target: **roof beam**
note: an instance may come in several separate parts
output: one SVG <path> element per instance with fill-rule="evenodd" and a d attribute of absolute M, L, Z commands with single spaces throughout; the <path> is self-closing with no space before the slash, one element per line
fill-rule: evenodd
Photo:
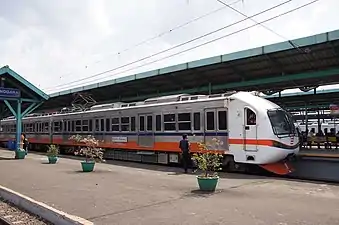
<path fill-rule="evenodd" d="M 296 74 L 287 74 L 283 76 L 278 76 L 267 78 L 253 80 L 249 80 L 241 82 L 227 83 L 225 84 L 213 85 L 212 89 L 214 90 L 231 89 L 235 89 L 243 87 L 252 87 L 257 85 L 270 84 L 285 82 L 289 82 L 295 80 L 299 80 L 317 78 L 323 78 L 336 75 L 339 75 L 339 67 L 334 69 L 324 70 L 320 71 L 308 72 Z M 183 90 L 178 90 L 169 92 L 159 93 L 162 95 L 166 95 L 179 94 L 184 92 L 186 93 L 193 94 L 203 92 L 208 92 L 209 88 L 208 86 L 202 86 L 198 88 L 187 89 Z M 130 101 L 141 100 L 147 98 L 153 97 L 160 94 L 154 93 L 146 95 L 137 97 L 139 98 L 131 97 L 127 97 L 121 99 L 124 101 Z"/>

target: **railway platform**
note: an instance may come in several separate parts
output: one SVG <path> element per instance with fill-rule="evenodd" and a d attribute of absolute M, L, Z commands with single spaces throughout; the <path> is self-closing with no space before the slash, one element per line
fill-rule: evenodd
<path fill-rule="evenodd" d="M 80 160 L 65 158 L 60 158 L 59 162 L 53 165 L 47 164 L 46 156 L 31 153 L 23 160 L 13 160 L 14 152 L 6 150 L 0 150 L 0 184 L 65 212 L 85 218 L 97 224 L 198 224 L 271 224 L 312 224 L 331 225 L 339 223 L 338 207 L 339 193 L 339 187 L 334 185 L 294 181 L 281 179 L 235 174 L 221 174 L 221 179 L 216 192 L 212 194 L 203 194 L 198 192 L 195 174 L 183 174 L 179 168 L 115 161 L 96 165 L 95 171 L 91 173 L 85 173 L 81 172 Z"/>

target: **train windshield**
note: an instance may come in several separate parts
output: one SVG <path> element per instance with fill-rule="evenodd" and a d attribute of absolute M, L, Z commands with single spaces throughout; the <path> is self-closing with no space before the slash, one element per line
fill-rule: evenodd
<path fill-rule="evenodd" d="M 268 110 L 268 116 L 270 120 L 273 130 L 274 134 L 279 135 L 285 135 L 296 134 L 296 130 L 293 119 L 291 115 L 285 111 L 281 109 L 276 109 L 272 110 Z"/>

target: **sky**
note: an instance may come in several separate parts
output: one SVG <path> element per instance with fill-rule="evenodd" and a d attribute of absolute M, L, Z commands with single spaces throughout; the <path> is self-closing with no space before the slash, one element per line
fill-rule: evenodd
<path fill-rule="evenodd" d="M 339 21 L 339 15 L 336 11 L 339 7 L 339 0 L 321 0 L 297 11 L 266 23 L 267 27 L 284 36 L 283 38 L 260 26 L 255 27 L 193 50 L 163 60 L 159 59 L 254 24 L 254 22 L 248 20 L 167 52 L 86 80 L 80 80 L 87 77 L 122 66 L 167 49 L 245 18 L 242 15 L 224 6 L 216 0 L 67 0 L 50 1 L 42 0 L 0 0 L 0 67 L 6 65 L 49 94 L 64 90 L 151 70 L 209 57 L 238 51 L 339 29 L 339 25 L 333 21 Z M 284 2 L 287 0 L 223 0 L 226 4 L 235 3 L 230 6 L 249 16 Z M 258 22 L 269 18 L 311 1 L 312 0 L 293 0 L 275 9 L 255 17 Z M 188 22 L 207 14 L 204 18 Z M 160 60 L 155 63 L 150 63 L 155 60 Z"/>

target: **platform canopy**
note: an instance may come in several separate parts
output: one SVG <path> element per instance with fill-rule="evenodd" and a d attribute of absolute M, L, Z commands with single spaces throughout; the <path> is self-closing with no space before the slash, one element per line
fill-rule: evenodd
<path fill-rule="evenodd" d="M 184 93 L 199 94 L 206 94 L 219 93 L 233 90 L 260 91 L 269 94 L 291 88 L 299 88 L 306 90 L 321 85 L 339 83 L 339 30 L 316 35 L 247 50 L 203 59 L 129 76 L 67 90 L 51 94 L 51 99 L 43 105 L 41 109 L 52 109 L 70 106 L 75 93 L 86 93 L 90 95 L 98 102 L 106 102 L 119 101 L 130 102 L 158 96 Z"/>
<path fill-rule="evenodd" d="M 17 148 L 20 147 L 22 119 L 24 116 L 30 113 L 41 105 L 45 101 L 49 99 L 49 96 L 29 82 L 21 76 L 15 72 L 7 66 L 3 66 L 5 67 L 0 68 L 0 111 L 1 119 L 8 116 L 12 114 L 15 119 L 16 117 L 16 138 Z"/>

